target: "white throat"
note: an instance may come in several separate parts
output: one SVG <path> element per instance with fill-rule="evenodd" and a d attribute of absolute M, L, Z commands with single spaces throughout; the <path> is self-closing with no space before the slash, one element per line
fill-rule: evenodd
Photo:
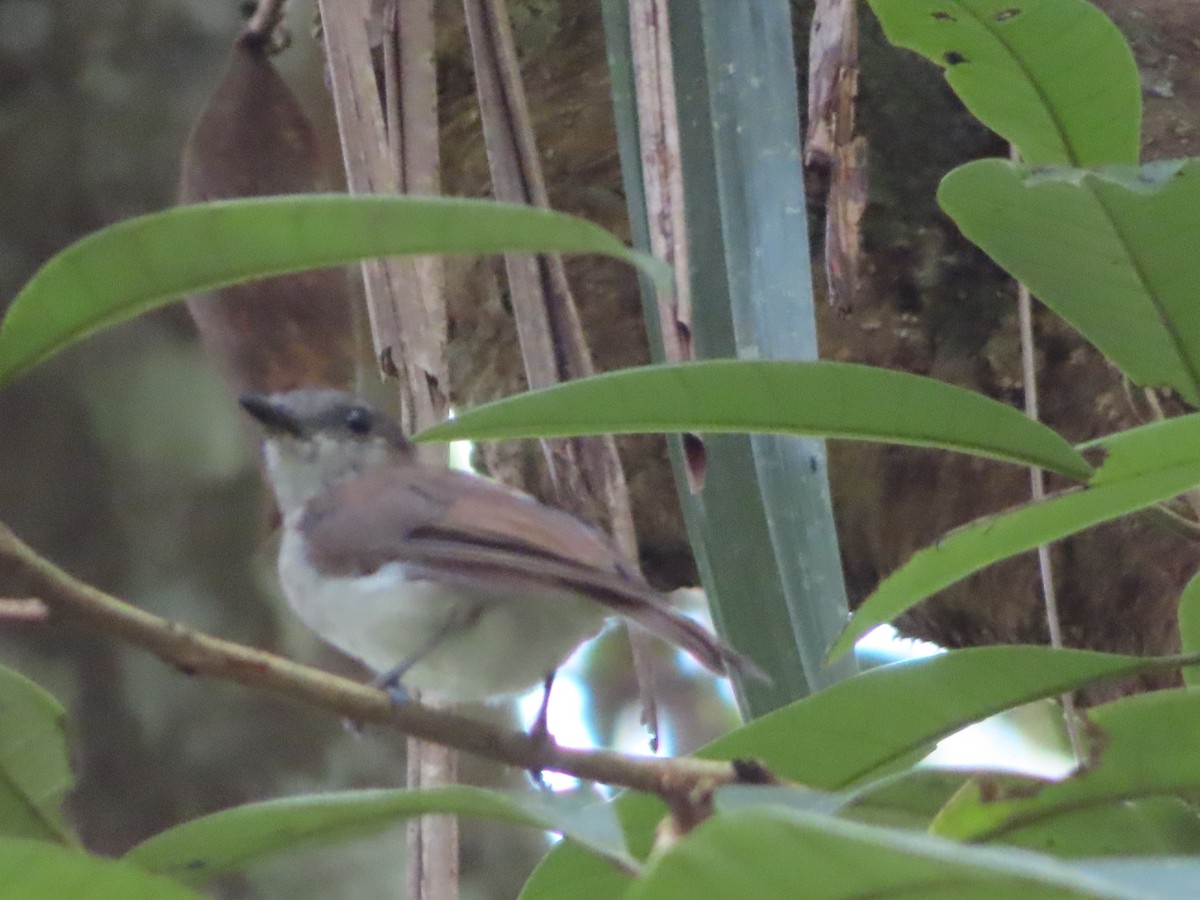
<path fill-rule="evenodd" d="M 384 465 L 394 457 L 394 450 L 383 440 L 353 441 L 341 440 L 329 434 L 320 433 L 304 440 L 284 436 L 274 437 L 266 441 L 264 452 L 268 476 L 284 519 L 298 515 L 310 500 L 337 484 L 357 475 Z"/>

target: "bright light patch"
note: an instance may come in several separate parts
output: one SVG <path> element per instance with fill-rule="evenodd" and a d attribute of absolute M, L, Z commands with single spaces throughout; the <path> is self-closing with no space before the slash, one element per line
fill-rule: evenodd
<path fill-rule="evenodd" d="M 922 763 L 928 766 L 1013 772 L 1052 778 L 1065 777 L 1075 766 L 1063 733 L 1061 708 L 1048 701 L 1020 707 L 971 725 L 943 739 Z M 856 643 L 856 652 L 862 663 L 878 665 L 926 657 L 946 652 L 944 648 L 932 643 L 902 637 L 892 626 L 885 624 L 872 629 Z"/>
<path fill-rule="evenodd" d="M 585 691 L 578 674 L 579 667 L 578 658 L 589 649 L 585 646 L 579 650 L 560 668 L 551 693 L 548 715 L 548 728 L 556 743 L 566 747 L 585 749 L 594 749 L 599 746 L 582 714 L 587 702 Z M 540 686 L 519 699 L 518 711 L 525 728 L 531 728 L 540 709 L 543 691 Z M 560 773 L 546 772 L 543 776 L 548 787 L 556 792 L 575 789 L 579 783 L 577 779 Z"/>
<path fill-rule="evenodd" d="M 1049 778 L 1065 778 L 1075 769 L 1075 763 L 1062 726 L 1062 708 L 1050 701 L 1017 708 L 969 726 L 939 742 L 937 748 L 921 763 L 928 766 L 1011 772 Z"/>
<path fill-rule="evenodd" d="M 894 661 L 922 658 L 946 652 L 944 648 L 929 642 L 903 637 L 890 624 L 884 624 L 871 629 L 856 642 L 856 650 L 862 653 L 889 658 Z"/>
<path fill-rule="evenodd" d="M 450 441 L 448 452 L 448 464 L 453 469 L 478 474 L 471 463 L 471 459 L 474 443 L 466 439 Z M 450 408 L 448 416 L 451 421 L 455 418 L 454 410 Z"/>

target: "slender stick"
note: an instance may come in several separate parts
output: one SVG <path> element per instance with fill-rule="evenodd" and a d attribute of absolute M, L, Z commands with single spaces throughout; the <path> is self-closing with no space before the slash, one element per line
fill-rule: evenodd
<path fill-rule="evenodd" d="M 1039 411 L 1032 317 L 1032 301 L 1028 287 L 1018 281 L 1018 310 L 1026 413 L 1031 419 L 1039 420 Z M 1042 544 L 1037 551 L 1047 624 L 1051 647 L 1060 648 L 1064 646 L 1049 546 Z M 1068 692 L 1061 696 L 1065 724 L 1076 763 L 1082 763 L 1085 758 L 1074 695 Z M 1046 497 L 1044 472 L 1041 468 L 1034 467 L 1030 469 L 1031 495 L 1035 502 L 1041 502 Z"/>
<path fill-rule="evenodd" d="M 148 613 L 71 576 L 37 553 L 0 522 L 0 561 L 44 602 L 54 620 L 70 620 L 96 633 L 108 635 L 147 651 L 186 675 L 204 675 L 298 701 L 360 723 L 386 725 L 405 733 L 525 770 L 561 772 L 579 778 L 655 793 L 676 808 L 690 804 L 693 793 L 732 783 L 767 783 L 775 780 L 762 766 L 746 761 L 720 762 L 684 757 L 669 759 L 631 756 L 607 751 L 587 751 L 560 747 L 543 737 L 499 729 L 443 709 L 436 709 L 417 703 L 397 707 L 383 691 L 257 649 L 216 638 Z"/>
<path fill-rule="evenodd" d="M 1026 416 L 1040 422 L 1035 356 L 1031 293 L 1024 283 L 1017 281 L 1019 332 L 1022 355 L 1022 371 L 1024 386 L 1024 403 Z M 1064 646 L 1049 545 L 1039 545 L 1037 552 L 1047 626 L 1051 646 L 1057 648 Z M 1080 728 L 1079 717 L 1073 693 L 1063 693 L 1060 699 L 1063 710 L 1065 725 L 1076 764 L 1081 766 L 1086 758 Z M 1036 502 L 1044 500 L 1046 495 L 1044 470 L 1032 466 L 1030 473 L 1032 499 Z M 1019 162 L 1020 157 L 1015 146 L 1010 146 L 1010 158 Z"/>
<path fill-rule="evenodd" d="M 38 598 L 6 598 L 0 597 L 0 624 L 6 623 L 39 623 L 45 621 L 49 615 L 46 605 Z"/>

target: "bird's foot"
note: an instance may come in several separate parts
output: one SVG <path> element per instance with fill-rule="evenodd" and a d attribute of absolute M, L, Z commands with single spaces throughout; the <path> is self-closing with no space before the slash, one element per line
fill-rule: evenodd
<path fill-rule="evenodd" d="M 401 679 L 411 665 L 406 663 L 380 674 L 372 683 L 373 686 L 385 692 L 394 706 L 405 706 L 414 702 L 414 697 L 407 687 L 402 684 Z"/>
<path fill-rule="evenodd" d="M 405 706 L 414 703 L 414 696 L 403 684 L 398 683 L 388 686 L 384 689 L 394 706 Z"/>

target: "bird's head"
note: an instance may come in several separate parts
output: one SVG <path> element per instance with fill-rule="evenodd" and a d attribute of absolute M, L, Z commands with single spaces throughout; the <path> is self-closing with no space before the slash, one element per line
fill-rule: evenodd
<path fill-rule="evenodd" d="M 266 430 L 265 454 L 267 471 L 282 512 L 285 516 L 328 488 L 355 475 L 388 465 L 414 460 L 414 450 L 395 421 L 366 401 L 344 392 L 323 388 L 304 388 L 275 394 L 252 392 L 242 395 L 239 402 Z"/>

